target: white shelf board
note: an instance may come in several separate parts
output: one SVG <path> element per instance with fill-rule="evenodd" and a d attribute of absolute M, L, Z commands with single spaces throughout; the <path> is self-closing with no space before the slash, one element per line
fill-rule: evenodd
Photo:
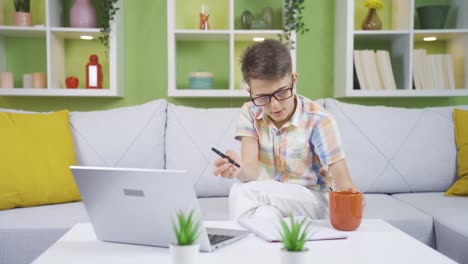
<path fill-rule="evenodd" d="M 230 31 L 228 30 L 176 30 L 175 33 L 174 31 L 176 40 L 197 40 L 201 41 L 210 40 L 229 40 L 230 35 Z"/>
<path fill-rule="evenodd" d="M 468 96 L 468 89 L 455 89 L 451 90 L 447 89 L 431 90 L 406 90 L 403 89 L 399 90 L 355 90 L 349 91 L 347 97 L 357 97 L 361 98 L 368 97 L 449 97 L 464 96 Z"/>
<path fill-rule="evenodd" d="M 216 89 L 204 89 L 206 90 L 198 89 L 178 89 L 174 90 L 170 90 L 168 91 L 168 95 L 172 97 L 232 97 L 245 98 L 249 97 L 249 93 L 247 91 L 243 90 L 238 90 Z"/>
<path fill-rule="evenodd" d="M 447 40 L 462 36 L 464 35 L 462 34 L 467 34 L 468 36 L 468 30 L 462 29 L 464 30 L 459 30 L 455 29 L 453 30 L 415 30 L 414 33 L 415 33 L 414 38 L 415 41 L 422 41 L 424 37 L 436 37 L 438 41 L 439 40 Z"/>
<path fill-rule="evenodd" d="M 46 27 L 28 27 L 8 26 L 0 26 L 0 36 L 17 37 L 45 37 L 46 35 Z"/>
<path fill-rule="evenodd" d="M 280 30 L 235 30 L 234 33 L 235 37 L 235 41 L 252 41 L 254 37 L 258 37 L 274 39 L 278 39 L 278 35 L 284 35 L 284 31 Z"/>
<path fill-rule="evenodd" d="M 60 96 L 73 97 L 71 96 L 80 97 L 90 97 L 94 96 L 105 97 L 119 97 L 116 92 L 109 89 L 71 89 L 49 88 L 45 89 L 33 88 L 0 88 L 0 96 L 6 95 L 13 96 Z"/>
<path fill-rule="evenodd" d="M 377 30 L 374 31 L 370 30 L 356 30 L 358 31 L 354 31 L 354 35 L 357 39 L 362 40 L 390 40 L 404 36 L 409 36 L 412 32 L 408 30 Z"/>
<path fill-rule="evenodd" d="M 49 29 L 52 33 L 65 39 L 78 39 L 83 35 L 88 35 L 93 36 L 95 40 L 96 39 L 100 36 L 102 35 L 99 28 L 73 28 L 57 27 L 53 27 Z"/>

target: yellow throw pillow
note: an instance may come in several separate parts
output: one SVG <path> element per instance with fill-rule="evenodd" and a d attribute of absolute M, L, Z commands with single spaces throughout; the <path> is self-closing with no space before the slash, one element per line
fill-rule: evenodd
<path fill-rule="evenodd" d="M 69 112 L 65 110 L 46 114 L 24 114 L 0 112 L 0 210 L 6 209 L 76 201 L 80 199 L 79 193 L 70 170 L 68 166 L 76 164 L 73 142 L 69 121 Z"/>
<path fill-rule="evenodd" d="M 458 153 L 457 152 L 458 175 L 459 179 L 446 191 L 445 196 L 468 196 L 468 111 L 458 109 L 454 109 L 453 114 L 455 129 L 455 137 Z"/>

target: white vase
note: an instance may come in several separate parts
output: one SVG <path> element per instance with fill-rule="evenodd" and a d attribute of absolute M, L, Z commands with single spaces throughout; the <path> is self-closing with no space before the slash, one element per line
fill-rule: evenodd
<path fill-rule="evenodd" d="M 173 264 L 194 264 L 198 263 L 199 248 L 199 244 L 198 244 L 183 246 L 178 245 L 174 244 L 170 244 L 170 248 L 171 262 Z"/>
<path fill-rule="evenodd" d="M 283 249 L 280 250 L 280 258 L 281 264 L 308 264 L 309 256 L 309 250 L 306 248 L 304 248 L 303 251 L 296 252 L 290 251 Z"/>

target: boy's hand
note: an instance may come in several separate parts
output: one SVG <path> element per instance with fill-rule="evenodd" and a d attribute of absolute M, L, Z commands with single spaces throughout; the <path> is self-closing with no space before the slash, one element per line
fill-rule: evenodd
<path fill-rule="evenodd" d="M 240 168 L 238 168 L 229 162 L 228 159 L 224 158 L 217 158 L 214 163 L 215 167 L 213 174 L 216 176 L 220 175 L 225 178 L 231 179 L 237 177 L 240 173 Z M 238 155 L 234 152 L 230 150 L 229 150 L 224 154 L 239 164 L 241 164 Z"/>
<path fill-rule="evenodd" d="M 328 167 L 326 165 L 319 170 L 319 173 L 320 175 L 325 177 L 325 181 L 327 182 L 331 182 L 333 179 Z M 360 192 L 352 183 L 348 182 L 346 185 L 346 187 L 341 189 L 338 189 L 338 191 L 345 191 L 356 192 Z M 364 210 L 366 206 L 366 202 L 364 194 L 362 196 L 362 209 Z"/>

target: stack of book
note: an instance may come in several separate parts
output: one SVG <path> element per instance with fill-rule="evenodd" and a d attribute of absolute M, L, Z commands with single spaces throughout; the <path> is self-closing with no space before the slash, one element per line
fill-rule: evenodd
<path fill-rule="evenodd" d="M 427 55 L 425 49 L 415 49 L 413 52 L 413 77 L 414 87 L 416 90 L 437 89 L 455 89 L 453 62 L 453 56 L 449 54 L 439 54 Z"/>
<path fill-rule="evenodd" d="M 369 90 L 393 90 L 397 89 L 390 59 L 389 52 L 385 50 L 354 50 L 354 83 L 354 89 Z"/>

